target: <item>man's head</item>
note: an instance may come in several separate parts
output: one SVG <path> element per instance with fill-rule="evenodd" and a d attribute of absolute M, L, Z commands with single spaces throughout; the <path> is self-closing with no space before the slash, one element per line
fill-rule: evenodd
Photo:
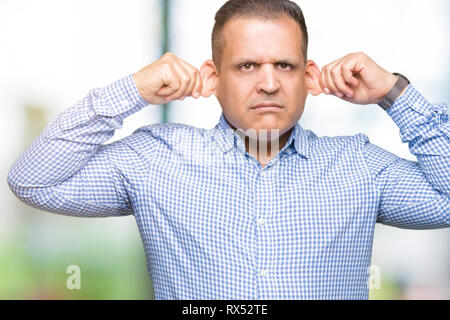
<path fill-rule="evenodd" d="M 275 19 L 290 18 L 296 22 L 300 28 L 302 33 L 302 50 L 304 58 L 306 64 L 308 45 L 308 34 L 306 25 L 302 10 L 296 3 L 286 0 L 230 0 L 223 5 L 216 14 L 215 18 L 215 22 L 212 33 L 212 48 L 213 60 L 220 71 L 222 53 L 225 46 L 225 39 L 223 34 L 223 30 L 225 26 L 230 20 L 238 18 L 255 18 L 271 20 Z"/>
<path fill-rule="evenodd" d="M 245 131 L 252 129 L 259 133 L 261 128 L 269 131 L 277 128 L 281 136 L 288 134 L 302 115 L 307 94 L 311 93 L 317 96 L 321 91 L 318 81 L 320 72 L 315 62 L 305 60 L 308 44 L 307 31 L 301 9 L 295 4 L 287 0 L 230 0 L 218 11 L 212 37 L 213 49 L 213 60 L 206 61 L 202 67 L 202 73 L 206 78 L 206 84 L 215 94 L 219 101 L 225 116 L 231 126 Z M 260 106 L 277 106 L 274 108 L 264 109 Z"/>

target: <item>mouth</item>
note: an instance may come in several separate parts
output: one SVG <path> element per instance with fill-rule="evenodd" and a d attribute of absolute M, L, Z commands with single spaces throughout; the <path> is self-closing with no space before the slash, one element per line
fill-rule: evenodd
<path fill-rule="evenodd" d="M 261 103 L 257 105 L 250 108 L 253 110 L 260 112 L 270 112 L 268 111 L 275 112 L 279 111 L 284 108 L 280 105 L 276 103 Z"/>

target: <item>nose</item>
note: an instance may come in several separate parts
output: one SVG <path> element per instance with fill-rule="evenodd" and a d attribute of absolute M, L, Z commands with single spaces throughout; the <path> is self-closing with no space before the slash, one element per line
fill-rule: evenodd
<path fill-rule="evenodd" d="M 265 64 L 260 67 L 259 73 L 259 77 L 257 87 L 258 93 L 274 94 L 279 90 L 280 86 L 279 75 L 274 65 L 270 64 Z"/>

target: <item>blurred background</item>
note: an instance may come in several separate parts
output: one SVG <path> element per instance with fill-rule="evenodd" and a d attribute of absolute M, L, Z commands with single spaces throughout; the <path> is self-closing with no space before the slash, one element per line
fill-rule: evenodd
<path fill-rule="evenodd" d="M 103 87 L 157 60 L 167 49 L 198 68 L 211 57 L 210 38 L 215 13 L 225 1 L 221 0 L 76 0 L 0 0 L 0 148 L 6 153 L 0 159 L 0 200 L 3 205 L 0 216 L 0 299 L 153 299 L 153 288 L 146 269 L 144 252 L 134 217 L 91 219 L 73 218 L 46 213 L 26 206 L 14 197 L 7 185 L 6 178 L 11 165 L 53 117 L 76 103 L 95 87 Z M 310 36 L 309 58 L 315 60 L 320 67 L 351 52 L 363 51 L 388 71 L 404 73 L 418 90 L 432 102 L 449 102 L 449 31 L 450 5 L 448 0 L 340 0 L 304 0 L 296 2 L 303 8 Z M 404 230 L 378 225 L 375 233 L 372 263 L 379 277 L 370 294 L 370 299 L 450 299 L 450 230 L 416 231 Z M 377 106 L 354 106 L 329 96 L 308 97 L 301 125 L 321 136 L 367 134 L 372 142 L 406 159 L 416 161 L 400 138 L 399 130 L 389 116 Z M 168 107 L 150 106 L 126 119 L 123 126 L 109 143 L 129 135 L 139 127 L 164 121 L 182 123 L 209 129 L 215 126 L 221 114 L 220 106 L 215 98 L 177 102 Z M 78 265 L 81 271 L 81 289 L 66 288 L 67 266 Z"/>

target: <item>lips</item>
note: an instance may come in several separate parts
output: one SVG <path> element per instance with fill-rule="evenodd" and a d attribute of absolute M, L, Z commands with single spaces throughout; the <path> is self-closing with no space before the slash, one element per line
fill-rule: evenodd
<path fill-rule="evenodd" d="M 282 109 L 282 106 L 276 103 L 261 103 L 257 105 L 252 107 L 251 109 Z"/>

